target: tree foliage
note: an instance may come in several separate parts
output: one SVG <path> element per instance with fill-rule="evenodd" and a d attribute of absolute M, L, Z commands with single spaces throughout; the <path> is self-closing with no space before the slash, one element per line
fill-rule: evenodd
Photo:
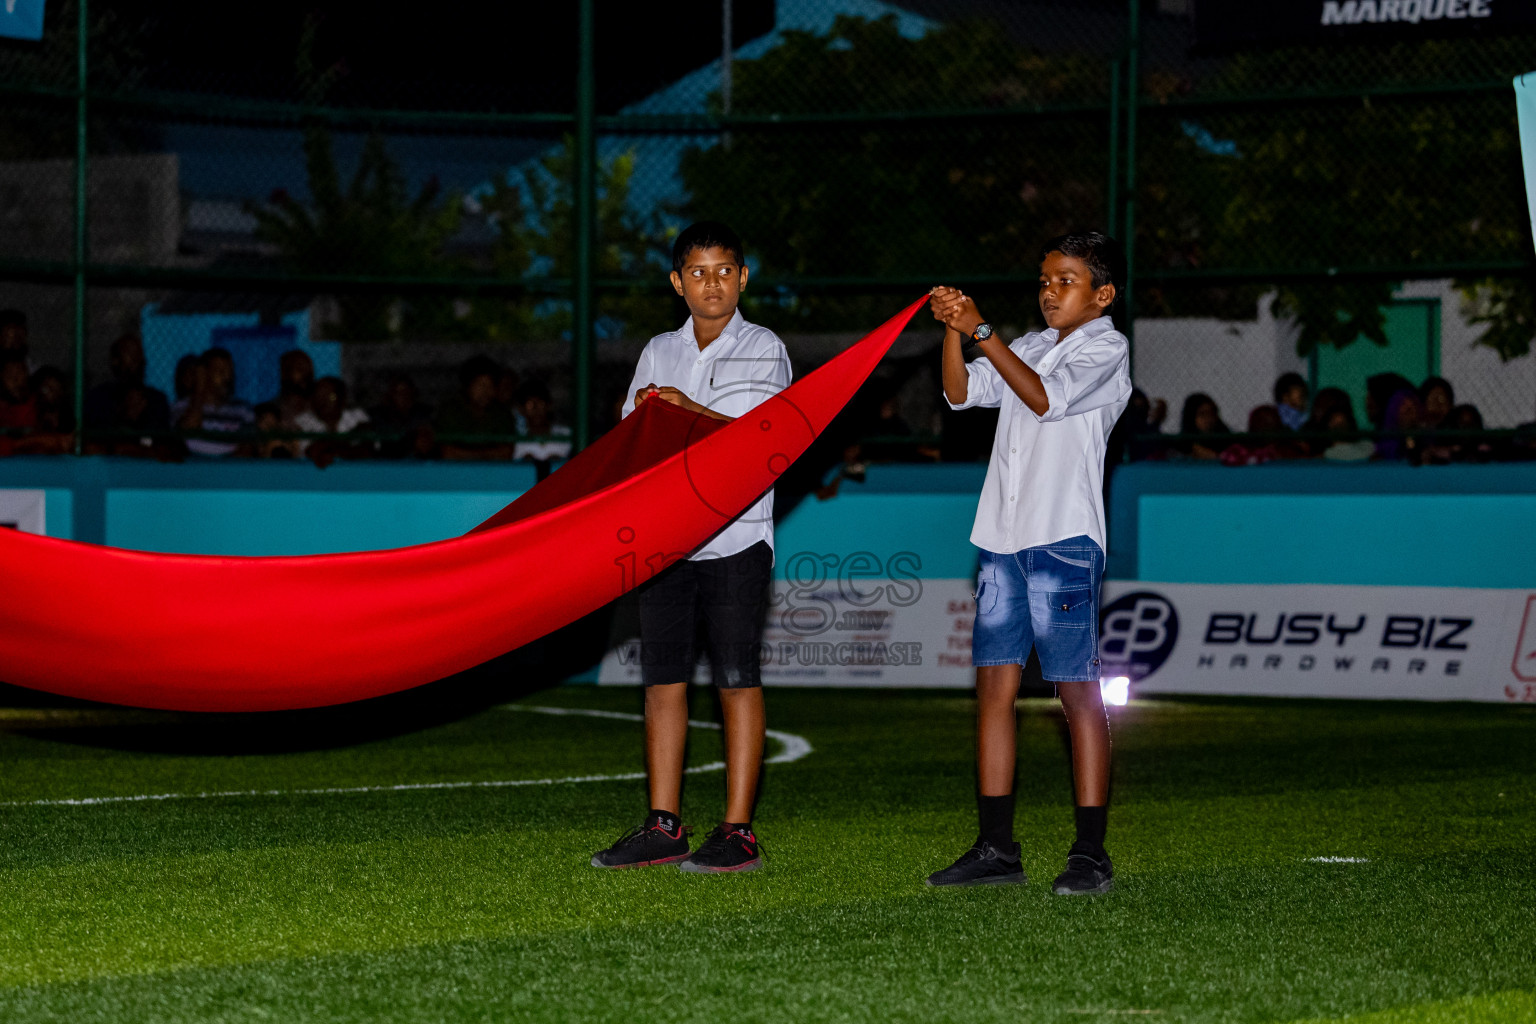
<path fill-rule="evenodd" d="M 568 280 L 575 275 L 576 208 L 574 199 L 575 141 L 568 136 L 538 160 L 509 171 L 479 203 L 497 231 L 491 260 L 495 274 L 516 280 L 530 276 Z M 650 285 L 668 268 L 664 257 L 668 242 L 658 211 L 638 213 L 630 200 L 637 159 L 631 150 L 600 161 L 597 169 L 596 240 L 593 248 L 595 277 L 643 282 L 625 292 L 605 290 L 597 298 L 597 315 L 608 332 L 641 335 L 665 329 L 672 314 L 672 302 Z M 511 301 L 479 300 L 472 315 L 476 335 L 494 339 L 566 333 L 572 329 L 571 303 L 535 296 Z"/>
<path fill-rule="evenodd" d="M 1100 108 L 1026 120 L 942 120 L 746 130 L 689 153 L 681 165 L 695 215 L 721 218 L 738 225 L 766 273 L 806 278 L 1016 273 L 1031 280 L 1038 243 L 1060 231 L 1105 223 L 1107 66 L 1103 57 L 1033 51 L 986 22 L 944 23 L 916 40 L 902 36 L 895 20 L 842 17 L 827 34 L 790 33 L 761 59 L 737 62 L 733 112 L 886 112 L 1082 104 Z M 1266 269 L 1293 281 L 1297 271 L 1316 271 L 1315 281 L 1282 287 L 1278 309 L 1298 320 L 1300 351 L 1385 338 L 1383 309 L 1396 288 L 1375 276 L 1330 280 L 1329 270 L 1450 265 L 1528 257 L 1515 116 L 1508 95 L 1484 91 L 1287 103 L 1235 104 L 1193 116 L 1177 105 L 1143 107 L 1138 138 L 1137 268 L 1251 271 L 1254 284 L 1216 288 L 1196 284 L 1140 289 L 1142 315 L 1251 315 Z M 1536 65 L 1536 41 L 1530 40 L 1446 40 L 1367 47 L 1309 46 L 1235 54 L 1202 66 L 1201 94 L 1236 96 L 1360 83 L 1412 87 L 1490 77 Z M 845 327 L 868 319 L 855 302 L 805 291 L 763 312 L 786 320 Z M 1483 340 L 1507 359 L 1528 349 L 1514 294 L 1494 290 L 1481 307 L 1490 321 Z M 1197 84 L 1181 74 L 1152 70 L 1141 82 L 1154 101 L 1176 99 Z"/>
<path fill-rule="evenodd" d="M 689 150 L 681 164 L 691 214 L 726 220 L 738 229 L 765 275 L 872 278 L 949 273 L 1034 273 L 1035 250 L 1042 238 L 1087 219 L 1101 220 L 1106 164 L 1101 126 L 1068 116 L 1051 124 L 1050 137 L 999 130 L 1002 122 L 966 121 L 963 127 L 886 120 L 850 128 L 842 124 L 733 133 L 730 143 Z M 759 59 L 739 62 L 733 86 L 733 113 L 816 112 L 831 109 L 869 113 L 1091 101 L 1103 97 L 1103 62 L 1087 56 L 1047 57 L 1019 50 L 1001 31 L 985 23 L 945 25 L 916 40 L 902 36 L 893 17 L 872 20 L 840 16 L 829 33 L 787 32 L 781 44 Z M 808 294 L 757 298 L 756 313 L 768 321 L 814 324 L 819 330 L 865 324 L 872 312 L 847 297 Z"/>
<path fill-rule="evenodd" d="M 450 269 L 444 250 L 463 217 L 460 196 L 446 195 L 434 180 L 412 193 L 379 134 L 366 138 L 354 173 L 344 185 L 330 131 L 314 123 L 304 130 L 304 150 L 310 197 L 305 203 L 280 190 L 265 204 L 247 203 L 247 210 L 256 220 L 256 237 L 277 247 L 286 266 L 299 273 L 377 277 L 437 277 Z M 446 300 L 440 298 L 408 302 L 372 291 L 341 292 L 337 296 L 338 318 L 321 329 L 335 340 L 376 340 L 415 334 L 444 318 Z"/>
<path fill-rule="evenodd" d="M 365 137 L 353 175 L 345 183 L 336 156 L 333 135 L 324 123 L 314 119 L 304 126 L 303 144 L 309 199 L 305 202 L 277 189 L 265 204 L 246 202 L 246 210 L 256 220 L 255 237 L 276 247 L 285 266 L 296 273 L 372 277 L 438 277 L 454 269 L 445 248 L 462 221 L 462 196 L 445 193 L 434 179 L 413 192 L 377 132 Z M 415 335 L 453 322 L 450 301 L 440 296 L 408 301 L 373 291 L 341 291 L 336 297 L 337 318 L 319 329 L 334 340 L 367 341 Z M 341 65 L 319 66 L 312 57 L 320 18 L 313 14 L 305 20 L 295 62 L 295 78 L 300 96 L 306 103 L 320 103 L 343 72 Z"/>

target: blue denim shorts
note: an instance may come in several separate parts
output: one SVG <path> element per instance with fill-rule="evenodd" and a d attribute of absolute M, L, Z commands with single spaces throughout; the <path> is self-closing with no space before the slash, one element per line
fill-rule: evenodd
<path fill-rule="evenodd" d="M 1104 551 L 1088 536 L 1080 536 L 1004 555 L 981 549 L 976 592 L 976 613 L 973 629 L 972 662 L 976 667 L 1025 663 L 1032 646 L 1037 650 L 1044 679 L 1051 682 L 1099 680 L 1098 609 L 1104 562 Z"/>

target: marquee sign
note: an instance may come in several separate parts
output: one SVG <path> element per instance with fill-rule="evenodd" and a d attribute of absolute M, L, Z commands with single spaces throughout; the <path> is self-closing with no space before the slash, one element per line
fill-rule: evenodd
<path fill-rule="evenodd" d="M 1536 29 L 1536 5 L 1526 0 L 1266 0 L 1260 3 L 1238 3 L 1233 0 L 1196 0 L 1194 11 L 1196 45 L 1204 50 L 1292 43 L 1407 41 L 1463 35 L 1493 36 Z"/>

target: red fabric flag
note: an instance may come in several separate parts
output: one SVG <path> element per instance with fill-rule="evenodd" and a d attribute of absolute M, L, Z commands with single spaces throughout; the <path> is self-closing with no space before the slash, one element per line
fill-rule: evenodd
<path fill-rule="evenodd" d="M 16 598 L 0 621 L 0 678 L 11 683 L 69 696 L 143 707 L 184 710 L 257 711 L 322 706 L 379 696 L 449 676 L 536 639 L 611 601 L 708 539 L 772 485 L 862 385 L 926 296 L 820 368 L 741 418 L 726 424 L 652 400 L 546 480 L 465 537 L 408 548 L 334 555 L 265 558 L 171 555 L 123 550 L 0 530 L 0 575 Z"/>

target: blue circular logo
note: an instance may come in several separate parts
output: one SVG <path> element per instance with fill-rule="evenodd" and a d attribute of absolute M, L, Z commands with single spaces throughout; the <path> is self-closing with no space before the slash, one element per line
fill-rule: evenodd
<path fill-rule="evenodd" d="M 1149 591 L 1137 591 L 1122 596 L 1102 608 L 1100 615 L 1100 648 L 1101 670 L 1104 675 L 1124 675 L 1134 682 L 1154 673 L 1169 657 L 1176 643 L 1178 632 L 1178 616 L 1173 604 L 1160 595 Z"/>

